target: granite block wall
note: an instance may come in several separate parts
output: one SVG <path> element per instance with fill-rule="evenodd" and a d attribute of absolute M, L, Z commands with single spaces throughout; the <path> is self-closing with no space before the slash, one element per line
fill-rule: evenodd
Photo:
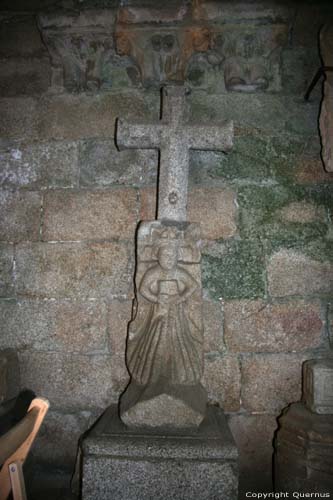
<path fill-rule="evenodd" d="M 154 218 L 157 154 L 147 151 L 117 151 L 114 142 L 115 117 L 158 119 L 160 82 L 154 73 L 153 83 L 128 70 L 130 57 L 124 62 L 118 53 L 109 86 L 77 89 L 55 86 L 54 64 L 40 26 L 39 12 L 51 2 L 34 2 L 29 11 L 18 2 L 5 2 L 0 17 L 0 297 L 0 350 L 14 349 L 19 357 L 21 384 L 50 400 L 51 408 L 33 452 L 35 459 L 73 465 L 79 436 L 87 430 L 110 402 L 116 402 L 128 379 L 124 359 L 127 325 L 130 318 L 133 289 L 135 228 L 139 220 Z M 191 59 L 184 76 L 192 92 L 188 97 L 192 121 L 235 120 L 234 150 L 229 154 L 196 152 L 191 155 L 188 219 L 202 223 L 205 339 L 205 382 L 211 402 L 223 406 L 240 450 L 243 487 L 270 488 L 272 443 L 277 417 L 285 406 L 301 397 L 301 365 L 304 360 L 329 354 L 332 345 L 333 245 L 333 175 L 325 172 L 320 157 L 318 118 L 321 90 L 318 84 L 307 103 L 302 97 L 320 63 L 317 44 L 318 28 L 333 13 L 329 4 L 289 4 L 288 16 L 283 18 L 286 36 L 279 52 L 279 83 L 250 93 L 221 85 L 226 69 L 216 65 L 206 73 L 201 52 Z M 200 22 L 200 8 L 206 8 L 205 20 L 221 16 L 214 2 L 193 2 Z M 261 16 L 251 3 L 245 8 L 247 24 Z M 153 6 L 147 6 L 144 14 L 129 2 L 131 15 L 146 15 Z M 243 10 L 228 3 L 228 16 Z M 270 9 L 270 16 L 280 16 L 278 3 Z M 117 8 L 117 2 L 103 3 L 103 8 Z M 177 23 L 177 17 L 166 19 L 170 26 Z M 190 2 L 178 2 L 177 7 L 187 8 Z M 91 8 L 90 2 L 83 2 L 80 8 Z"/>

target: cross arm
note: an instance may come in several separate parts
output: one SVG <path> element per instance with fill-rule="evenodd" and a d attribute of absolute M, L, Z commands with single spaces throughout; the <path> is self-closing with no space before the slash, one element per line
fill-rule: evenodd
<path fill-rule="evenodd" d="M 214 150 L 227 152 L 232 150 L 233 144 L 234 128 L 232 120 L 220 125 L 194 125 L 188 126 L 188 134 L 189 148 L 199 150 Z"/>
<path fill-rule="evenodd" d="M 155 149 L 159 148 L 161 143 L 162 129 L 161 125 L 157 124 L 150 124 L 140 123 L 134 124 L 118 119 L 116 126 L 116 143 L 119 150 L 126 149 L 133 149 L 137 148 L 142 149 Z"/>

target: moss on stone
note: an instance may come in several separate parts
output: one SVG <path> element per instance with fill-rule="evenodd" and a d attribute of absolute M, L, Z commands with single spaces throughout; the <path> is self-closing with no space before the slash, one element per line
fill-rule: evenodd
<path fill-rule="evenodd" d="M 276 239 L 271 241 L 267 240 L 264 242 L 265 250 L 266 255 L 270 255 L 278 251 L 283 248 L 293 249 L 300 252 L 314 260 L 321 262 L 333 262 L 333 240 L 329 240 L 326 238 L 318 238 L 313 240 L 309 240 L 305 242 L 299 239 L 295 238 L 292 241 L 291 239 L 287 242 L 282 240 Z"/>
<path fill-rule="evenodd" d="M 333 262 L 333 240 L 320 239 L 322 240 L 311 241 L 307 246 L 303 247 L 303 253 L 314 259 L 322 262 L 326 261 Z"/>
<path fill-rule="evenodd" d="M 284 218 L 281 210 L 290 208 L 292 212 L 292 204 L 296 202 L 302 202 L 313 205 L 325 205 L 328 195 L 316 198 L 311 190 L 295 185 L 286 186 L 276 185 L 271 186 L 247 186 L 239 189 L 238 194 L 238 201 L 240 208 L 240 232 L 243 237 L 250 238 L 257 238 L 281 241 L 292 241 L 299 240 L 303 242 L 312 239 L 325 237 L 328 229 L 328 225 L 325 219 L 320 217 L 308 220 L 289 220 Z"/>
<path fill-rule="evenodd" d="M 193 154 L 193 168 L 205 168 L 208 176 L 212 178 L 219 178 L 237 182 L 244 179 L 255 180 L 276 181 L 283 185 L 289 185 L 294 183 L 295 168 L 297 164 L 297 159 L 302 153 L 307 139 L 303 138 L 296 138 L 288 135 L 281 137 L 263 135 L 259 135 L 258 132 L 253 131 L 253 133 L 235 136 L 233 150 L 227 154 L 212 152 L 200 152 L 200 154 Z"/>
<path fill-rule="evenodd" d="M 314 204 L 326 206 L 332 215 L 333 211 L 333 185 L 331 184 L 329 185 L 320 185 L 312 186 L 308 187 L 306 191 L 306 195 L 308 199 L 313 201 Z"/>
<path fill-rule="evenodd" d="M 272 137 L 270 150 L 271 154 L 269 162 L 270 162 L 270 174 L 273 179 L 284 185 L 289 185 L 294 182 L 294 173 L 297 160 L 303 152 L 307 142 L 307 138 L 286 135 L 284 136 L 280 136 Z"/>
<path fill-rule="evenodd" d="M 269 163 L 271 155 L 271 148 L 269 138 L 250 135 L 245 136 L 239 136 L 235 138 L 233 151 L 226 155 L 221 155 L 219 164 L 211 167 L 211 172 L 217 177 L 222 177 L 226 179 L 237 179 L 244 178 L 263 179 L 269 177 Z"/>
<path fill-rule="evenodd" d="M 208 291 L 211 297 L 215 299 L 223 298 L 224 299 L 264 297 L 265 293 L 264 267 L 263 248 L 259 241 L 243 241 L 236 240 L 218 244 L 203 253 L 202 269 L 203 285 Z"/>

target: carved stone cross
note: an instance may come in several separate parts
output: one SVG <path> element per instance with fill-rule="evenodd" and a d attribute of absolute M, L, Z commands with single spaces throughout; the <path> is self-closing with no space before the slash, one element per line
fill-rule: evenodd
<path fill-rule="evenodd" d="M 162 220 L 166 219 L 185 222 L 186 218 L 189 160 L 189 150 L 216 150 L 226 152 L 231 151 L 233 144 L 233 122 L 222 125 L 209 125 L 205 124 L 193 125 L 187 124 L 185 120 L 185 90 L 183 86 L 171 86 L 163 88 L 162 113 L 162 119 L 156 123 L 139 123 L 133 124 L 118 119 L 117 136 L 117 144 L 119 148 L 159 149 L 160 155 L 157 219 Z"/>
<path fill-rule="evenodd" d="M 233 122 L 223 125 L 189 125 L 185 119 L 185 87 L 170 87 L 164 89 L 162 105 L 163 114 L 161 120 L 154 124 L 134 124 L 118 121 L 117 136 L 118 147 L 156 149 L 160 151 L 159 191 L 158 200 L 158 220 L 142 222 L 137 230 L 136 299 L 134 303 L 132 319 L 129 325 L 126 358 L 131 380 L 120 399 L 120 414 L 123 422 L 130 427 L 198 427 L 205 416 L 207 403 L 207 393 L 201 382 L 203 374 L 203 346 L 202 293 L 200 259 L 200 228 L 198 224 L 186 221 L 187 193 L 190 149 L 229 151 L 232 147 L 233 131 Z"/>

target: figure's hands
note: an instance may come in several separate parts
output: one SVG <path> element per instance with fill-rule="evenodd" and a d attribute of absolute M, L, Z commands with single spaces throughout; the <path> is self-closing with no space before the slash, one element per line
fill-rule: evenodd
<path fill-rule="evenodd" d="M 169 305 L 177 303 L 179 300 L 179 296 L 177 295 L 159 294 L 159 302 L 162 304 Z"/>

